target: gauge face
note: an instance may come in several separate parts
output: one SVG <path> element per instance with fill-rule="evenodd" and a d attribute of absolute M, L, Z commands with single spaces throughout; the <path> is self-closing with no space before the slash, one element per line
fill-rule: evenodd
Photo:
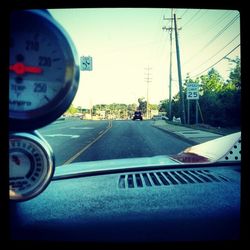
<path fill-rule="evenodd" d="M 73 44 L 63 29 L 48 14 L 41 15 L 36 12 L 28 11 L 19 11 L 13 13 L 11 17 L 10 36 L 9 85 L 9 115 L 11 128 L 26 130 L 36 129 L 51 122 L 56 119 L 63 113 L 64 113 L 72 101 L 76 93 L 79 79 L 79 70 L 76 52 Z"/>
<path fill-rule="evenodd" d="M 25 133 L 20 133 L 11 135 L 9 141 L 9 180 L 10 200 L 25 200 L 30 199 L 37 195 L 45 189 L 53 175 L 54 171 L 54 159 L 51 150 L 47 144 L 38 137 L 34 135 Z"/>

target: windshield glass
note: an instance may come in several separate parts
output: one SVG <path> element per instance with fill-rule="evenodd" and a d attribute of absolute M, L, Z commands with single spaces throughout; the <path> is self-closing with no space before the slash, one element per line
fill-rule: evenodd
<path fill-rule="evenodd" d="M 241 72 L 240 59 L 240 13 L 236 10 L 144 8 L 85 8 L 83 9 L 48 9 L 49 13 L 63 26 L 75 44 L 79 58 L 80 72 L 79 87 L 75 98 L 66 112 L 54 122 L 38 130 L 51 146 L 55 154 L 56 166 L 60 166 L 71 163 L 112 159 L 121 159 L 167 155 L 176 155 L 188 147 L 240 131 Z"/>

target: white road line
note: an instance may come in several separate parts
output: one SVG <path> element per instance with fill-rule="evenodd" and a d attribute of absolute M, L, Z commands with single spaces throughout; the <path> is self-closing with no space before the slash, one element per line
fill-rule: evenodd
<path fill-rule="evenodd" d="M 81 136 L 79 135 L 74 135 L 60 134 L 51 134 L 47 135 L 43 135 L 43 136 L 48 137 L 65 137 L 78 138 Z"/>
<path fill-rule="evenodd" d="M 85 151 L 97 141 L 105 134 L 109 131 L 108 130 L 112 128 L 112 123 L 110 120 L 109 123 L 108 127 L 104 130 L 102 134 L 98 135 L 98 137 L 96 138 L 91 142 L 83 148 L 77 153 L 69 159 L 62 164 L 63 165 L 69 164 L 70 163 L 74 160 L 81 154 Z"/>
<path fill-rule="evenodd" d="M 79 130 L 77 129 L 82 130 L 90 130 L 95 128 L 93 127 L 69 127 L 69 129 L 74 129 Z"/>

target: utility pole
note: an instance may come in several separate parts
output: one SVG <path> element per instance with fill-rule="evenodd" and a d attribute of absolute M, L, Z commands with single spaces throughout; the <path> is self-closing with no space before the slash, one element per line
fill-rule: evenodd
<path fill-rule="evenodd" d="M 146 116 L 148 120 L 149 118 L 149 83 L 151 82 L 152 78 L 148 77 L 150 76 L 149 70 L 153 69 L 148 66 L 148 67 L 144 69 L 147 70 L 146 77 L 145 79 L 147 83 L 147 98 L 146 102 L 147 100 L 146 111 Z"/>
<path fill-rule="evenodd" d="M 181 71 L 180 56 L 179 47 L 177 31 L 176 14 L 174 14 L 175 33 L 176 47 L 177 62 L 178 70 L 179 89 L 180 101 L 181 119 L 181 123 L 183 124 L 187 124 L 186 123 L 185 106 L 184 101 L 182 89 L 182 80 Z"/>
<path fill-rule="evenodd" d="M 91 121 L 93 117 L 93 108 L 92 99 L 90 99 L 90 117 Z"/>
<path fill-rule="evenodd" d="M 171 18 L 165 18 L 164 16 L 163 20 L 169 20 L 171 21 L 171 25 L 170 28 L 166 28 L 166 26 L 162 27 L 163 30 L 165 30 L 169 31 L 170 35 L 170 58 L 169 75 L 169 104 L 168 117 L 171 122 L 172 120 L 172 39 L 173 23 L 173 9 L 171 9 Z"/>

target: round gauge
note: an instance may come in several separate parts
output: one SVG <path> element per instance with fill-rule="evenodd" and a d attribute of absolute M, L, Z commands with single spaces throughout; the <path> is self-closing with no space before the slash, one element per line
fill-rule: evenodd
<path fill-rule="evenodd" d="M 58 23 L 52 18 L 48 12 L 40 10 L 28 10 L 24 11 L 16 11 L 11 14 L 10 25 L 9 78 L 9 109 L 10 129 L 14 131 L 33 130 L 46 125 L 60 117 L 67 109 L 70 105 L 78 89 L 79 73 L 78 57 L 74 45 L 68 35 Z"/>
<path fill-rule="evenodd" d="M 39 138 L 39 134 L 18 133 L 10 135 L 9 142 L 9 194 L 11 200 L 21 201 L 30 199 L 36 196 L 40 193 L 46 188 L 50 181 L 54 173 L 54 157 L 52 151 L 50 147 L 43 139 Z"/>

